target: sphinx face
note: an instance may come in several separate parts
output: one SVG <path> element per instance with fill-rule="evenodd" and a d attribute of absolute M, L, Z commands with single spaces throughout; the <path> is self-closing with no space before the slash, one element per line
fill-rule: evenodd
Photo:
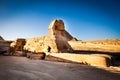
<path fill-rule="evenodd" d="M 54 25 L 55 29 L 56 30 L 60 31 L 65 30 L 63 21 L 61 20 L 56 20 Z"/>

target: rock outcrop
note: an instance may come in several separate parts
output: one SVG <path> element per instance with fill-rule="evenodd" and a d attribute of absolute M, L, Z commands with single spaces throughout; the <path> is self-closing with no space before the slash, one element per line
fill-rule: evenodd
<path fill-rule="evenodd" d="M 45 59 L 46 55 L 44 52 L 35 53 L 29 52 L 31 53 L 27 53 L 27 58 L 33 59 L 36 60 Z"/>
<path fill-rule="evenodd" d="M 23 51 L 23 48 L 26 42 L 26 40 L 24 39 L 17 39 L 13 42 L 12 42 L 10 46 L 12 47 L 10 48 L 14 48 L 15 51 Z"/>
<path fill-rule="evenodd" d="M 23 48 L 26 42 L 26 40 L 24 39 L 17 39 L 11 43 L 10 46 L 10 54 L 8 55 L 21 56 L 25 56 L 25 53 Z"/>
<path fill-rule="evenodd" d="M 4 40 L 0 35 L 0 54 L 3 55 L 8 55 L 9 51 L 10 45 L 12 42 L 13 41 L 8 41 Z"/>
<path fill-rule="evenodd" d="M 4 40 L 0 35 L 0 41 L 3 41 Z"/>

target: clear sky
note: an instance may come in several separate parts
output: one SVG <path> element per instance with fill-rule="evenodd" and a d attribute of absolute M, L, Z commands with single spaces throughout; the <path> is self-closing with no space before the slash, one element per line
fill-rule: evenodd
<path fill-rule="evenodd" d="M 9 40 L 13 40 L 17 38 L 31 38 L 36 37 L 43 36 L 48 34 L 48 27 L 51 21 L 55 19 L 62 19 L 65 23 L 66 30 L 72 35 L 78 39 L 83 40 L 88 40 L 107 39 L 120 38 L 120 0 L 0 0 L 0 34 L 4 39 Z"/>

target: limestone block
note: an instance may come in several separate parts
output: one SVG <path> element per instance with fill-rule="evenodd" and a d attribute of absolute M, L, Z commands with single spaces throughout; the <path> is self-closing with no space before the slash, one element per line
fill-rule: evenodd
<path fill-rule="evenodd" d="M 17 56 L 26 56 L 26 53 L 22 51 L 16 51 L 10 55 Z"/>
<path fill-rule="evenodd" d="M 27 58 L 33 59 L 36 60 L 45 59 L 46 55 L 44 52 L 34 53 L 36 52 L 31 52 L 27 53 Z"/>
<path fill-rule="evenodd" d="M 14 48 L 14 51 L 23 51 L 23 48 L 26 42 L 25 39 L 16 39 L 15 41 L 10 44 L 10 46 L 12 49 L 13 50 Z"/>
<path fill-rule="evenodd" d="M 66 53 L 61 53 L 57 54 L 55 53 L 51 53 L 53 54 L 49 54 L 49 55 L 54 57 L 63 59 L 68 61 L 68 60 L 72 62 L 74 62 L 86 64 L 94 66 L 97 66 L 106 67 L 111 65 L 111 56 L 107 55 L 103 55 L 101 54 L 97 55 L 85 54 L 80 54 Z"/>

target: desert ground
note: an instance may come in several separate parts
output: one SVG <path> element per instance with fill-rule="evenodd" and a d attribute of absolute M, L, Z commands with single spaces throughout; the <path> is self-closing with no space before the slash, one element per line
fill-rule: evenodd
<path fill-rule="evenodd" d="M 90 66 L 81 64 L 69 63 L 58 62 L 54 61 L 42 60 L 32 60 L 25 57 L 6 56 L 0 56 L 0 80 L 119 80 L 120 78 L 120 73 L 116 73 L 106 70 L 105 70 L 101 68 L 97 68 Z"/>

